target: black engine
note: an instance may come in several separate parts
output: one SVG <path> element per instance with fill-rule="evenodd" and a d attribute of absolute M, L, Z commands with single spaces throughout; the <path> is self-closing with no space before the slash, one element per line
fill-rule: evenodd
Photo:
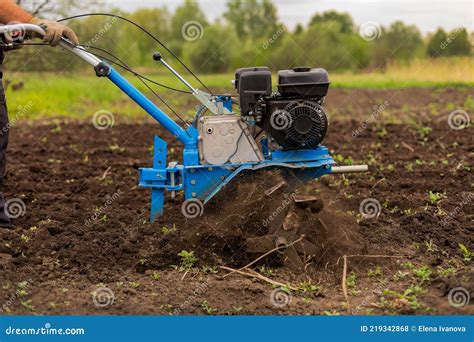
<path fill-rule="evenodd" d="M 239 68 L 235 74 L 235 86 L 239 95 L 241 115 L 245 117 L 252 117 L 256 123 L 260 127 L 284 149 L 288 150 L 316 148 L 323 140 L 327 131 L 328 124 L 326 115 L 321 105 L 327 93 L 329 85 L 328 72 L 320 68 L 312 69 L 308 67 L 298 67 L 291 70 L 282 70 L 278 72 L 278 92 L 272 92 L 271 72 L 268 67 Z"/>

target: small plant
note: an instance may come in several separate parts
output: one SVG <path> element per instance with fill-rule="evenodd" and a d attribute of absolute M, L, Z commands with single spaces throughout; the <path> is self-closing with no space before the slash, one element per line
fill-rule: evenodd
<path fill-rule="evenodd" d="M 24 301 L 20 301 L 21 305 L 27 309 L 34 312 L 35 308 L 31 303 L 32 302 L 31 299 L 30 300 Z"/>
<path fill-rule="evenodd" d="M 355 288 L 356 284 L 356 274 L 353 272 L 352 272 L 347 276 L 346 283 L 348 288 L 353 289 Z"/>
<path fill-rule="evenodd" d="M 28 281 L 21 281 L 23 282 L 19 282 L 17 285 L 17 288 L 20 289 L 25 290 L 28 286 L 28 284 L 29 286 Z"/>
<path fill-rule="evenodd" d="M 58 133 L 62 131 L 62 129 L 60 123 L 61 122 L 56 121 L 54 122 L 55 126 L 52 130 L 51 128 L 51 132 L 53 133 Z"/>
<path fill-rule="evenodd" d="M 382 274 L 382 270 L 380 266 L 376 266 L 375 269 L 369 269 L 368 274 L 369 277 L 374 277 L 381 276 Z"/>
<path fill-rule="evenodd" d="M 345 165 L 353 165 L 354 163 L 353 157 L 349 156 L 345 158 L 343 155 L 339 154 L 335 154 L 334 153 L 333 158 L 338 164 Z"/>
<path fill-rule="evenodd" d="M 260 274 L 261 272 L 261 274 L 266 276 L 269 277 L 273 275 L 273 270 L 264 266 L 259 266 L 257 269 Z"/>
<path fill-rule="evenodd" d="M 179 266 L 180 271 L 187 271 L 193 268 L 196 262 L 197 262 L 197 258 L 195 256 L 193 251 L 189 251 L 183 250 L 177 255 L 182 258 L 181 259 L 181 263 L 180 268 Z"/>
<path fill-rule="evenodd" d="M 354 163 L 354 161 L 352 157 L 351 156 L 347 156 L 345 159 L 344 163 L 347 165 L 353 165 Z"/>
<path fill-rule="evenodd" d="M 28 295 L 27 291 L 24 289 L 19 288 L 16 293 L 18 297 L 23 297 L 27 295 Z"/>
<path fill-rule="evenodd" d="M 232 306 L 232 310 L 236 312 L 238 312 L 242 311 L 243 307 L 237 306 Z"/>
<path fill-rule="evenodd" d="M 437 192 L 429 191 L 428 198 L 430 204 L 435 205 L 440 201 L 446 197 L 443 192 Z"/>
<path fill-rule="evenodd" d="M 139 260 L 139 264 L 143 266 L 144 265 L 148 263 L 148 259 L 146 258 L 140 258 Z"/>
<path fill-rule="evenodd" d="M 349 179 L 343 174 L 342 176 L 343 184 L 345 187 L 349 187 L 350 183 Z"/>
<path fill-rule="evenodd" d="M 430 127 L 424 126 L 420 126 L 418 129 L 418 133 L 421 139 L 425 140 L 429 135 L 432 131 L 432 128 Z"/>
<path fill-rule="evenodd" d="M 151 276 L 153 280 L 157 281 L 161 279 L 161 274 L 157 272 L 153 272 L 153 274 Z"/>
<path fill-rule="evenodd" d="M 418 286 L 412 286 L 407 289 L 403 292 L 399 292 L 392 290 L 387 289 L 383 291 L 383 295 L 385 295 L 380 298 L 382 306 L 386 306 L 395 307 L 401 305 L 409 305 L 412 309 L 416 310 L 422 308 L 422 306 L 419 302 L 417 296 L 418 295 L 427 291 Z M 391 302 L 386 299 L 385 296 L 395 297 L 395 301 Z"/>
<path fill-rule="evenodd" d="M 121 152 L 125 151 L 125 148 L 123 148 L 116 144 L 112 144 L 114 145 L 109 145 L 108 147 L 109 151 L 113 153 L 116 152 Z"/>
<path fill-rule="evenodd" d="M 327 310 L 323 312 L 324 315 L 329 316 L 339 316 L 341 315 L 338 311 L 334 310 L 328 311 L 330 310 Z"/>
<path fill-rule="evenodd" d="M 428 252 L 434 252 L 435 250 L 436 245 L 434 243 L 432 239 L 428 240 L 430 241 L 425 241 L 425 245 Z"/>
<path fill-rule="evenodd" d="M 27 243 L 29 241 L 29 237 L 27 235 L 23 234 L 20 236 L 21 241 L 25 243 Z"/>
<path fill-rule="evenodd" d="M 164 305 L 160 305 L 159 308 L 160 309 L 164 309 L 168 310 L 168 311 L 173 309 L 174 307 L 173 305 L 169 304 L 162 304 Z"/>
<path fill-rule="evenodd" d="M 58 305 L 57 304 L 53 302 L 49 302 L 47 305 L 48 309 L 54 310 L 57 309 Z"/>
<path fill-rule="evenodd" d="M 147 152 L 151 155 L 153 155 L 154 151 L 154 145 L 150 145 L 147 149 Z"/>
<path fill-rule="evenodd" d="M 129 283 L 132 288 L 137 289 L 139 287 L 140 287 L 141 284 L 138 282 L 131 282 Z"/>
<path fill-rule="evenodd" d="M 203 301 L 200 305 L 202 311 L 207 314 L 210 315 L 214 314 L 216 311 L 216 309 L 212 308 L 207 301 Z"/>
<path fill-rule="evenodd" d="M 322 286 L 320 285 L 313 284 L 311 280 L 305 280 L 307 281 L 300 282 L 297 288 L 297 291 L 303 293 L 317 293 L 317 294 L 322 290 Z"/>
<path fill-rule="evenodd" d="M 113 184 L 113 180 L 110 178 L 107 177 L 102 180 L 102 181 L 104 185 L 108 186 Z"/>
<path fill-rule="evenodd" d="M 439 276 L 446 278 L 455 274 L 456 272 L 456 268 L 452 267 L 443 268 L 439 266 L 438 265 L 437 272 Z"/>
<path fill-rule="evenodd" d="M 167 234 L 173 233 L 176 232 L 177 228 L 176 230 L 176 226 L 174 223 L 173 226 L 171 228 L 166 226 L 163 226 L 161 229 L 162 233 L 166 235 Z"/>
<path fill-rule="evenodd" d="M 446 213 L 442 208 L 438 207 L 435 213 L 435 215 L 440 217 L 445 216 L 446 216 Z"/>
<path fill-rule="evenodd" d="M 419 278 L 423 283 L 423 281 L 427 281 L 429 280 L 432 273 L 431 269 L 430 268 L 426 266 L 423 266 L 419 268 L 415 268 L 412 270 L 414 275 Z"/>
<path fill-rule="evenodd" d="M 387 136 L 388 134 L 388 132 L 385 127 L 383 127 L 377 131 L 377 135 L 379 138 L 383 138 Z"/>
<path fill-rule="evenodd" d="M 206 265 L 202 267 L 202 269 L 203 273 L 212 274 L 217 274 L 218 272 L 218 267 L 216 266 L 208 266 Z"/>
<path fill-rule="evenodd" d="M 461 250 L 463 254 L 463 260 L 469 262 L 471 261 L 474 256 L 474 252 L 471 252 L 464 244 L 460 243 L 458 245 Z"/>

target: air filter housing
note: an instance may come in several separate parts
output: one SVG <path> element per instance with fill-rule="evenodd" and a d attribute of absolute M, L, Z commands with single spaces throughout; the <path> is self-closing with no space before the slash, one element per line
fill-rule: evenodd
<path fill-rule="evenodd" d="M 329 84 L 329 79 L 327 71 L 321 68 L 300 67 L 296 67 L 291 70 L 280 70 L 278 73 L 278 91 L 283 96 L 297 96 L 305 98 L 323 97 L 327 95 Z"/>

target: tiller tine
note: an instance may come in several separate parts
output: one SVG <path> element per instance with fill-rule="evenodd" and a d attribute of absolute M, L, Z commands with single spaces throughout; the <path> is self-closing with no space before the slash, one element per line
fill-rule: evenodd
<path fill-rule="evenodd" d="M 268 229 L 266 235 L 249 238 L 247 240 L 247 252 L 254 253 L 264 254 L 276 249 L 281 256 L 282 262 L 295 270 L 299 271 L 303 271 L 307 262 L 311 256 L 321 253 L 321 248 L 313 241 L 315 233 L 310 222 L 317 223 L 317 218 L 312 217 L 308 220 L 303 219 L 315 215 L 323 209 L 323 202 L 317 197 L 296 195 L 294 191 L 296 187 L 296 181 L 291 187 L 286 181 L 273 187 L 265 192 L 266 196 L 271 197 L 271 210 L 269 218 L 266 225 Z M 300 224 L 300 222 L 305 222 L 305 224 Z"/>

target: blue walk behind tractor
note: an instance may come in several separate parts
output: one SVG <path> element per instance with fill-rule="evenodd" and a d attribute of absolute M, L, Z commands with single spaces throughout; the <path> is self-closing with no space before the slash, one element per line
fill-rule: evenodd
<path fill-rule="evenodd" d="M 266 196 L 275 203 L 271 221 L 261 224 L 266 226 L 265 234 L 249 240 L 249 251 L 263 253 L 277 247 L 283 250 L 295 266 L 302 266 L 298 255 L 310 253 L 317 247 L 302 234 L 296 234 L 285 226 L 284 221 L 292 206 L 308 207 L 316 198 L 305 196 L 289 196 L 298 186 L 327 174 L 338 172 L 362 172 L 367 170 L 367 165 L 349 166 L 336 166 L 327 148 L 321 145 L 328 128 L 328 121 L 322 105 L 329 88 L 328 72 L 320 68 L 299 67 L 278 72 L 278 91 L 272 91 L 272 76 L 268 67 L 256 67 L 237 69 L 233 82 L 238 95 L 238 100 L 228 95 L 211 94 L 195 88 L 167 63 L 158 52 L 153 57 L 179 79 L 200 103 L 196 115 L 187 127 L 181 127 L 110 65 L 83 47 L 73 45 L 63 38 L 60 44 L 63 48 L 75 54 L 93 67 L 97 76 L 109 79 L 184 145 L 182 162 L 167 160 L 167 143 L 158 136 L 154 137 L 153 167 L 139 169 L 139 185 L 151 189 L 151 222 L 164 214 L 165 191 L 174 199 L 176 192 L 184 192 L 183 214 L 189 218 L 195 218 L 203 214 L 203 206 L 241 173 L 269 168 L 280 170 L 283 177 L 275 185 L 264 191 Z M 0 33 L 23 30 L 45 34 L 40 26 L 27 25 L 8 25 L 0 27 Z M 280 211 L 282 198 L 290 199 L 291 205 L 285 205 Z M 281 193 L 283 188 L 284 196 L 276 200 L 273 196 Z"/>

